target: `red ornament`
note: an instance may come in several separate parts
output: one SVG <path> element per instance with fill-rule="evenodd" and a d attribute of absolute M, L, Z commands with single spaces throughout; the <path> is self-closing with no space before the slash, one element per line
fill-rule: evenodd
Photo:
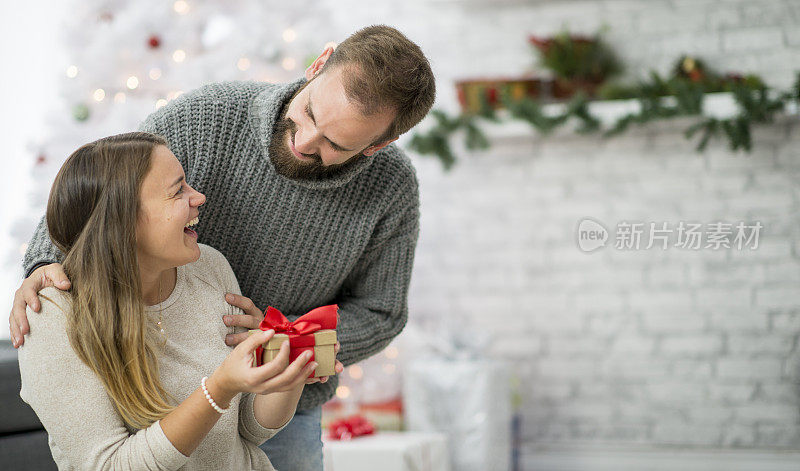
<path fill-rule="evenodd" d="M 496 88 L 492 87 L 486 90 L 488 104 L 494 106 L 498 104 L 498 92 Z"/>
<path fill-rule="evenodd" d="M 160 38 L 156 35 L 152 35 L 148 40 L 148 44 L 151 49 L 155 49 L 159 47 L 161 42 Z"/>
<path fill-rule="evenodd" d="M 44 154 L 40 154 L 37 158 L 36 161 L 36 165 L 41 165 L 45 164 L 47 160 L 45 155 Z"/>

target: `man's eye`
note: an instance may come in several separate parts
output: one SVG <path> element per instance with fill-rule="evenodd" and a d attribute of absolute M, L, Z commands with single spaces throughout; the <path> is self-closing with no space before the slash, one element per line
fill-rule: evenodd
<path fill-rule="evenodd" d="M 177 192 L 176 192 L 174 196 L 176 196 L 180 195 L 183 191 L 183 186 L 181 186 Z"/>

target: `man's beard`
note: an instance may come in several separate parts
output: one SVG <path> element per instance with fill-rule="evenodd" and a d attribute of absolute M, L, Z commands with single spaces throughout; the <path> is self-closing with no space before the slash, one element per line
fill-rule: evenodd
<path fill-rule="evenodd" d="M 289 107 L 287 103 L 274 127 L 269 147 L 269 156 L 277 173 L 291 179 L 310 180 L 319 180 L 336 177 L 348 172 L 362 161 L 369 157 L 360 152 L 342 163 L 325 166 L 319 154 L 308 155 L 301 154 L 314 160 L 312 161 L 302 161 L 294 155 L 286 142 L 287 139 L 292 139 L 296 133 L 296 124 L 285 116 Z"/>

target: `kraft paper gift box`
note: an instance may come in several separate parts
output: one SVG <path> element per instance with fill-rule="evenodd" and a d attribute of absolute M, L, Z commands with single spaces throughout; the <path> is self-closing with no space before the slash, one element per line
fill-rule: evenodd
<path fill-rule="evenodd" d="M 313 354 L 311 360 L 319 364 L 309 377 L 335 376 L 335 346 L 337 339 L 335 328 L 338 320 L 338 305 L 331 305 L 317 308 L 291 322 L 278 310 L 269 306 L 258 329 L 250 329 L 250 335 L 255 333 L 272 329 L 276 332 L 270 340 L 256 349 L 253 354 L 253 366 L 261 366 L 265 362 L 269 362 L 278 355 L 282 343 L 288 340 L 290 344 L 289 362 L 294 361 L 300 354 L 310 350 Z"/>

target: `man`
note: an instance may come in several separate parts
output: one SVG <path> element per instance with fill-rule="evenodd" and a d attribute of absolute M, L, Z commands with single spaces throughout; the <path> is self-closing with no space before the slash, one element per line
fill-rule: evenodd
<path fill-rule="evenodd" d="M 338 334 L 341 347 L 338 357 L 344 365 L 354 364 L 382 350 L 403 328 L 407 318 L 407 293 L 418 232 L 419 209 L 418 184 L 410 160 L 392 142 L 415 125 L 429 112 L 435 97 L 434 76 L 420 48 L 395 29 L 385 26 L 371 26 L 354 33 L 334 50 L 328 47 L 306 71 L 304 78 L 289 84 L 232 82 L 208 85 L 182 96 L 147 117 L 140 130 L 164 135 L 184 168 L 189 183 L 208 197 L 198 224 L 199 241 L 217 248 L 226 256 L 236 274 L 244 296 L 227 295 L 228 302 L 243 309 L 246 315 L 223 319 L 226 325 L 239 327 L 225 339 L 229 345 L 235 345 L 248 335 L 243 328 L 256 328 L 267 305 L 275 306 L 292 319 L 318 306 L 335 303 L 341 307 Z M 328 382 L 306 386 L 295 416 L 286 428 L 262 446 L 277 469 L 322 470 L 320 406 L 333 396 L 339 379 L 334 376 Z M 23 259 L 27 277 L 16 294 L 9 324 L 15 348 L 22 344 L 27 332 L 26 305 L 39 312 L 38 291 L 48 285 L 67 290 L 70 284 L 58 261 L 63 257 L 51 243 L 43 219 Z"/>

